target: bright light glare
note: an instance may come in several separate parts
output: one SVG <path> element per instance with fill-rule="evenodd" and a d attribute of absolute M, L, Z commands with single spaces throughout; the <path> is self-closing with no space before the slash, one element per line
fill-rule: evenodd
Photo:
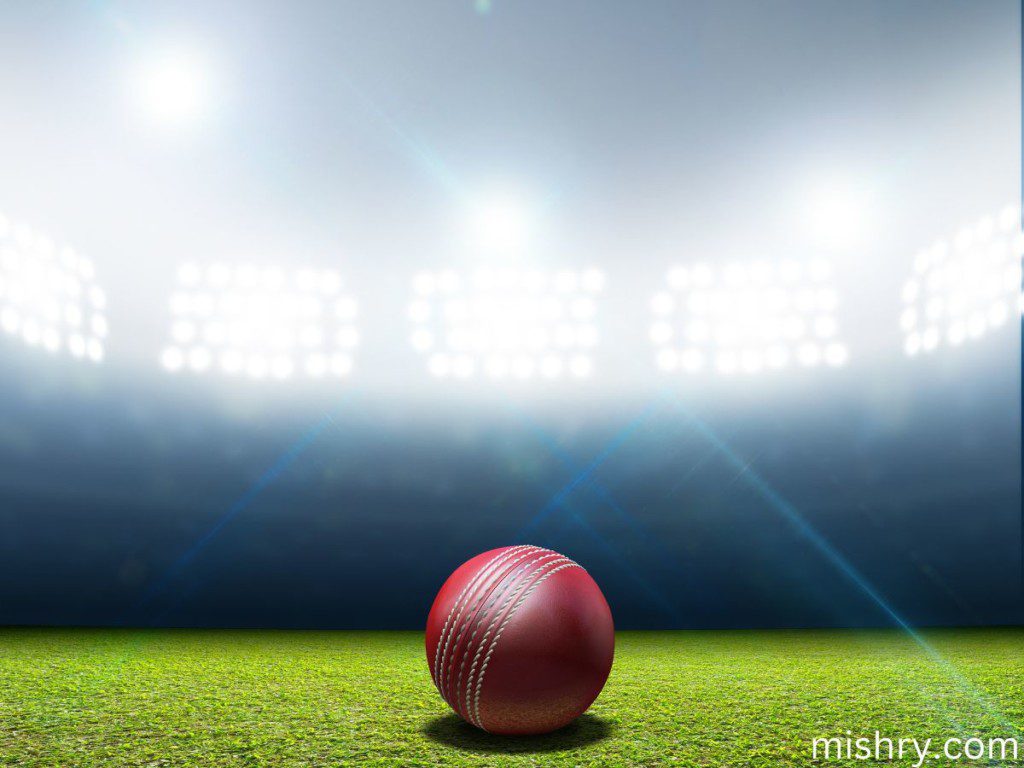
<path fill-rule="evenodd" d="M 871 202 L 867 193 L 856 186 L 834 183 L 817 187 L 811 191 L 802 211 L 803 223 L 808 236 L 816 246 L 831 249 L 842 249 L 857 245 L 865 236 L 870 225 Z"/>
<path fill-rule="evenodd" d="M 175 126 L 193 122 L 207 109 L 211 98 L 211 85 L 208 70 L 203 60 L 194 53 L 177 50 L 154 53 L 141 63 L 134 82 L 134 95 L 140 109 L 149 120 L 165 125 Z"/>
<path fill-rule="evenodd" d="M 510 255 L 520 253 L 524 248 L 529 237 L 532 225 L 532 218 L 526 206 L 519 200 L 509 195 L 485 200 L 473 206 L 470 212 L 469 231 L 469 244 L 474 251 L 482 255 Z"/>
<path fill-rule="evenodd" d="M 160 365 L 169 372 L 188 371 L 199 374 L 218 369 L 228 375 L 246 375 L 254 379 L 288 380 L 300 373 L 313 378 L 347 376 L 352 372 L 354 352 L 360 341 L 354 323 L 357 307 L 354 299 L 344 293 L 343 279 L 333 270 L 299 270 L 291 273 L 278 268 L 245 264 L 234 267 L 216 263 L 206 267 L 188 262 L 178 269 L 178 286 L 169 301 L 171 316 L 169 345 L 160 353 Z"/>
<path fill-rule="evenodd" d="M 801 262 L 787 260 L 775 264 L 764 261 L 729 264 L 718 270 L 704 264 L 673 267 L 667 274 L 666 288 L 652 297 L 649 337 L 655 349 L 655 363 L 661 371 L 694 374 L 710 368 L 723 375 L 752 374 L 783 369 L 792 361 L 803 367 L 846 365 L 850 353 L 838 337 L 838 324 L 834 314 L 839 300 L 833 287 L 832 264 L 824 260 Z"/>
<path fill-rule="evenodd" d="M 91 261 L 68 247 L 59 247 L 48 237 L 24 225 L 16 225 L 0 214 L 0 331 L 9 336 L 19 338 L 25 344 L 53 354 L 64 348 L 73 357 L 97 363 L 104 359 L 104 345 L 109 329 L 105 313 L 106 295 L 95 283 L 95 271 Z"/>
<path fill-rule="evenodd" d="M 951 241 L 941 240 L 921 251 L 914 258 L 912 275 L 904 285 L 901 293 L 904 305 L 898 322 L 904 334 L 903 350 L 910 356 L 933 351 L 943 345 L 956 347 L 1008 325 L 1011 316 L 1024 309 L 1021 260 L 1024 255 L 1024 234 L 1021 230 L 1021 206 L 1010 203 L 997 214 L 983 217 L 973 225 L 962 228 Z"/>
<path fill-rule="evenodd" d="M 409 340 L 415 350 L 426 357 L 428 370 L 434 377 L 466 379 L 478 376 L 499 380 L 586 378 L 593 372 L 592 354 L 598 343 L 596 320 L 599 295 L 604 289 L 605 277 L 599 270 L 556 271 L 497 269 L 483 268 L 469 275 L 450 270 L 420 273 L 413 278 L 414 297 L 407 310 L 413 325 Z"/>

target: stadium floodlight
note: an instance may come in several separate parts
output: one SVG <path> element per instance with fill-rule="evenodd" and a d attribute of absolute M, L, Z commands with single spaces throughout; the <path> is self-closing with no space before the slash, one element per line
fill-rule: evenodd
<path fill-rule="evenodd" d="M 973 225 L 962 228 L 951 241 L 941 240 L 916 254 L 913 264 L 913 274 L 902 288 L 903 309 L 900 318 L 905 353 L 910 356 L 931 352 L 944 345 L 956 347 L 1008 325 L 1011 317 L 1024 313 L 1024 296 L 1022 292 L 1022 257 L 1024 253 L 1024 233 L 1021 228 L 1021 206 L 1010 203 L 996 215 L 985 216 Z"/>
<path fill-rule="evenodd" d="M 25 225 L 15 224 L 0 214 L 0 329 L 3 335 L 19 338 L 25 344 L 53 353 L 64 350 L 73 357 L 97 363 L 103 360 L 109 327 L 106 315 L 106 295 L 96 283 L 93 263 L 69 247 L 59 246 L 46 236 Z"/>
<path fill-rule="evenodd" d="M 693 374 L 711 370 L 724 375 L 777 371 L 791 365 L 840 367 L 846 364 L 850 354 L 840 338 L 835 312 L 838 304 L 830 263 L 821 259 L 804 262 L 788 260 L 775 264 L 764 261 L 728 264 L 718 269 L 702 263 L 669 269 L 665 288 L 651 299 L 652 320 L 649 330 L 657 367 L 663 371 Z"/>
<path fill-rule="evenodd" d="M 154 52 L 145 60 L 141 62 L 135 77 L 134 88 L 136 101 L 147 119 L 166 125 L 182 125 L 197 118 L 210 101 L 210 82 L 206 66 L 197 55 L 189 51 L 168 49 Z"/>
<path fill-rule="evenodd" d="M 586 378 L 593 372 L 592 355 L 599 338 L 596 322 L 598 298 L 606 283 L 603 273 L 595 269 L 550 271 L 483 268 L 467 275 L 453 270 L 420 273 L 413 279 L 413 298 L 407 310 L 413 325 L 409 340 L 415 350 L 426 358 L 428 371 L 435 377 L 465 379 L 480 376 L 495 380 Z"/>
<path fill-rule="evenodd" d="M 866 230 L 871 208 L 871 201 L 866 189 L 859 185 L 835 181 L 815 188 L 806 203 L 801 214 L 807 234 L 818 247 L 830 249 L 844 249 L 855 245 L 861 241 Z"/>
<path fill-rule="evenodd" d="M 228 375 L 283 380 L 302 374 L 312 378 L 349 376 L 359 338 L 355 323 L 357 304 L 345 291 L 341 276 L 333 270 L 300 269 L 295 271 L 245 264 L 235 266 L 219 263 L 204 266 L 189 262 L 178 268 L 177 286 L 169 301 L 171 319 L 168 344 L 160 353 L 160 365 L 169 372 L 186 371 L 199 374 L 218 370 Z"/>
<path fill-rule="evenodd" d="M 507 195 L 500 195 L 481 199 L 470 208 L 468 226 L 469 246 L 479 255 L 507 255 L 519 252 L 525 245 L 529 237 L 532 226 L 532 216 L 527 206 L 518 197 Z"/>

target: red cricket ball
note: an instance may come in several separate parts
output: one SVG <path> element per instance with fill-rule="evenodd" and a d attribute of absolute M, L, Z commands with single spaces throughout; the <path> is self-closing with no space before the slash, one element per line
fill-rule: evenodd
<path fill-rule="evenodd" d="M 513 546 L 486 551 L 463 564 L 444 583 L 431 608 L 426 627 L 427 658 L 435 685 L 452 709 L 467 721 L 491 733 L 514 735 L 541 734 L 563 727 L 584 712 L 598 696 L 610 672 L 614 651 L 614 629 L 610 608 L 596 583 L 582 567 L 560 553 L 534 546 Z"/>

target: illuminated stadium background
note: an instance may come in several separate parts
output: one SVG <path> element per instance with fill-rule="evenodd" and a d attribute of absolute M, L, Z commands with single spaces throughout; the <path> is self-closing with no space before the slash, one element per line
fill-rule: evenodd
<path fill-rule="evenodd" d="M 485 548 L 526 541 L 564 550 L 596 575 L 622 628 L 1011 623 L 1022 615 L 1020 459 L 1020 14 L 1014 2 L 799 5 L 736 3 L 714 13 L 687 4 L 493 3 L 436 6 L 328 3 L 295 14 L 273 4 L 179 6 L 173 14 L 113 4 L 25 4 L 7 9 L 0 36 L 0 615 L 2 623 L 417 627 L 450 566 Z"/>

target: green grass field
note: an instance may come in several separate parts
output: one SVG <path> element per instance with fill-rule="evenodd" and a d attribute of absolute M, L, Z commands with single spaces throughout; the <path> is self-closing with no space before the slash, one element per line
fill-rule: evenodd
<path fill-rule="evenodd" d="M 939 662 L 899 632 L 700 632 L 620 633 L 612 677 L 590 713 L 559 733 L 530 739 L 501 739 L 477 731 L 452 716 L 431 685 L 419 633 L 370 632 L 0 630 L 0 766 L 123 766 L 578 765 L 803 766 L 811 764 L 810 738 L 881 730 L 895 736 L 1012 735 L 1024 724 L 1024 630 L 942 631 L 926 633 L 927 642 L 950 663 Z"/>

